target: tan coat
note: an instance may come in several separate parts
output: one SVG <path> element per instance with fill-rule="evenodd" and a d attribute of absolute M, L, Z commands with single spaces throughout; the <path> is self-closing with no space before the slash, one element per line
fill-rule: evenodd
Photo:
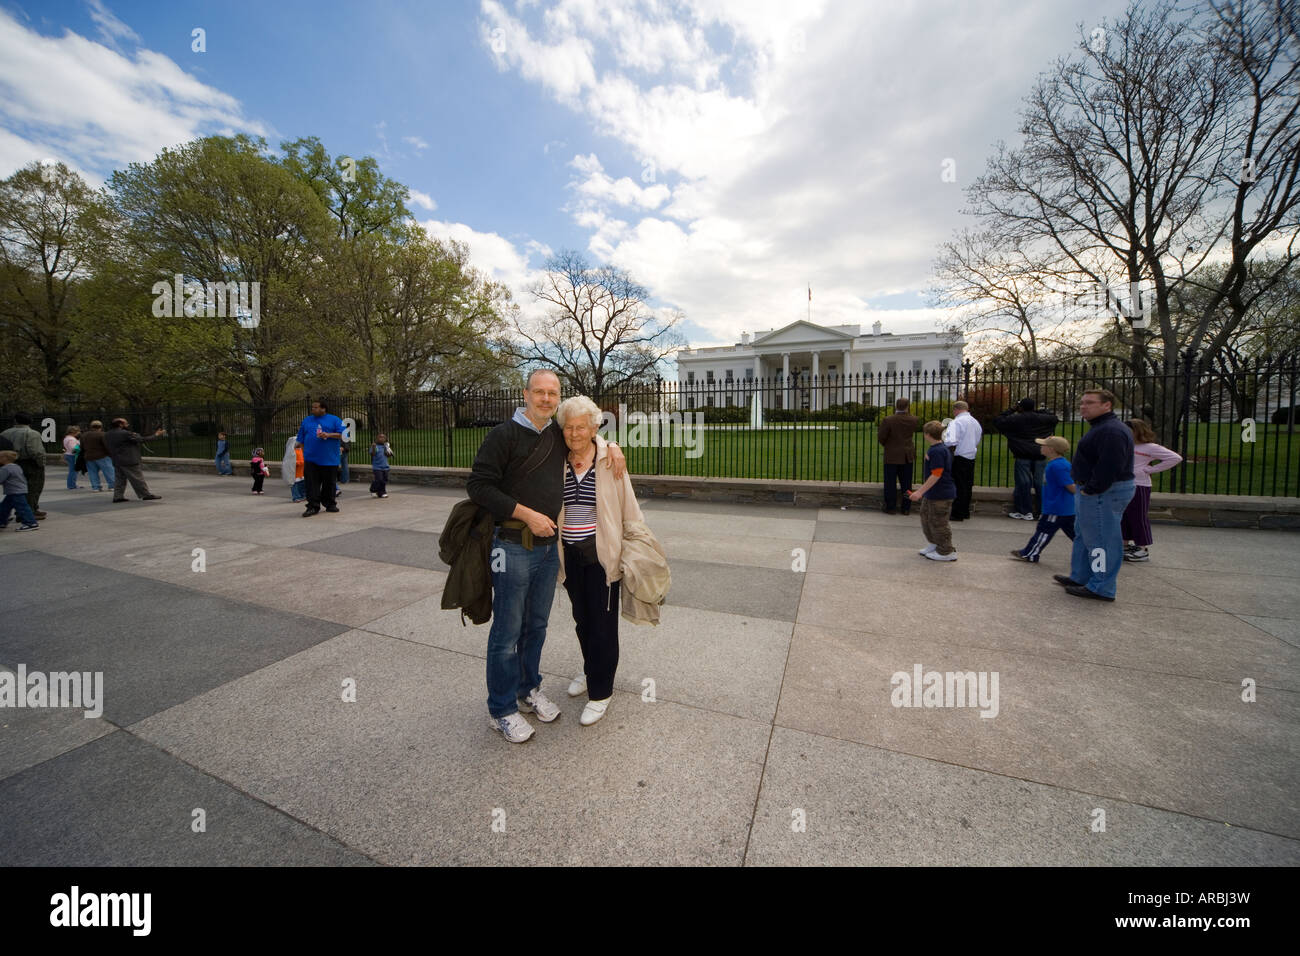
<path fill-rule="evenodd" d="M 595 439 L 598 449 L 594 461 L 597 505 L 596 538 L 597 557 L 606 575 L 607 586 L 623 579 L 626 571 L 636 575 L 623 590 L 621 601 L 623 615 L 636 623 L 657 622 L 659 604 L 666 593 L 669 580 L 666 557 L 661 547 L 647 527 L 628 474 L 616 482 L 606 465 L 607 441 L 598 435 Z M 639 600 L 633 592 L 647 593 L 658 598 L 651 612 L 647 602 Z M 565 581 L 564 550 L 561 545 L 558 549 L 560 562 L 559 584 Z M 562 506 L 557 523 L 558 529 L 563 527 L 564 511 Z M 627 549 L 630 541 L 635 541 L 630 554 Z M 656 552 L 660 557 L 656 560 L 650 552 Z"/>

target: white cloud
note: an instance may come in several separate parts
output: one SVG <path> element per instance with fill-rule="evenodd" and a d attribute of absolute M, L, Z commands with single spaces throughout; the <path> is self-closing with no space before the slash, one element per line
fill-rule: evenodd
<path fill-rule="evenodd" d="M 418 153 L 428 148 L 428 143 L 418 136 L 405 136 L 403 141 L 412 146 Z"/>
<path fill-rule="evenodd" d="M 48 37 L 31 30 L 0 9 L 0 125 L 8 131 L 0 141 L 0 175 L 7 175 L 20 165 L 52 155 L 74 168 L 103 174 L 132 162 L 149 162 L 163 148 L 217 132 L 269 135 L 269 128 L 244 116 L 240 101 L 184 72 L 171 58 L 145 49 L 128 56 L 67 30 L 61 37 Z"/>
<path fill-rule="evenodd" d="M 521 252 L 512 241 L 494 232 L 480 232 L 465 224 L 426 219 L 420 223 L 430 236 L 437 239 L 463 242 L 468 246 L 471 264 L 489 277 L 506 285 L 510 290 L 516 303 L 527 312 L 531 299 L 527 290 L 541 278 L 540 268 L 534 268 L 530 262 L 534 256 L 546 257 L 551 251 L 539 243 L 531 241 L 525 244 L 526 252 Z"/>
<path fill-rule="evenodd" d="M 133 43 L 140 43 L 140 38 L 135 32 L 112 13 L 101 0 L 87 0 L 87 4 L 91 18 L 98 28 L 101 39 L 116 47 L 119 41 L 129 41 Z"/>
<path fill-rule="evenodd" d="M 1121 10 L 1123 0 L 1105 0 L 1100 12 L 1082 0 L 1049 9 L 993 0 L 977 9 L 953 0 L 917 6 L 768 0 L 698 0 L 658 4 L 639 0 L 560 0 L 542 10 L 521 3 L 510 13 L 498 0 L 482 0 L 480 29 L 499 69 L 514 71 L 587 120 L 593 135 L 616 140 L 622 152 L 601 146 L 609 170 L 591 154 L 574 157 L 569 214 L 589 234 L 588 252 L 631 271 L 661 302 L 683 308 L 693 326 L 723 342 L 735 341 L 741 330 L 781 326 L 806 314 L 808 282 L 814 287 L 813 321 L 867 326 L 878 317 L 891 332 L 935 327 L 942 314 L 936 309 L 869 311 L 863 303 L 876 289 L 925 290 L 937 248 L 961 222 L 962 190 L 979 173 L 993 141 L 1014 136 L 1020 102 L 1040 70 L 1077 40 L 1074 23 Z M 955 159 L 958 183 L 941 182 L 941 161 Z"/>
<path fill-rule="evenodd" d="M 413 205 L 418 206 L 430 212 L 434 211 L 438 208 L 435 200 L 428 194 L 412 188 L 408 190 L 408 201 Z"/>

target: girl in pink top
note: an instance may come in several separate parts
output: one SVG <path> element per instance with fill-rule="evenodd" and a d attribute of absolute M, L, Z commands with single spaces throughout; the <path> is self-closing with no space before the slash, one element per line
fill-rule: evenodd
<path fill-rule="evenodd" d="M 76 463 L 77 452 L 80 446 L 79 437 L 80 430 L 78 426 L 73 425 L 68 427 L 67 431 L 63 440 L 64 458 L 68 468 L 66 483 L 68 490 L 78 490 Z"/>
<path fill-rule="evenodd" d="M 1153 542 L 1148 516 L 1152 484 L 1150 475 L 1174 468 L 1184 460 L 1179 454 L 1157 443 L 1157 436 L 1148 424 L 1140 419 L 1132 419 L 1127 424 L 1135 437 L 1134 466 L 1135 492 L 1121 520 L 1121 530 L 1125 543 L 1124 560 L 1138 562 L 1149 560 L 1148 548 Z"/>

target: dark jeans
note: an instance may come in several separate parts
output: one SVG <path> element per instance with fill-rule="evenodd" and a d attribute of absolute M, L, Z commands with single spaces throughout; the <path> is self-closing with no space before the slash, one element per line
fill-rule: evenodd
<path fill-rule="evenodd" d="M 8 523 L 11 512 L 15 514 L 21 524 L 30 528 L 36 524 L 36 519 L 33 512 L 28 503 L 25 494 L 18 494 L 14 495 L 5 495 L 0 503 L 0 525 Z"/>
<path fill-rule="evenodd" d="M 612 696 L 614 678 L 619 658 L 618 625 L 620 609 L 619 582 L 607 587 L 604 570 L 598 561 L 584 566 L 581 551 L 565 544 L 565 588 L 571 600 L 577 637 L 582 650 L 590 700 L 605 700 Z"/>
<path fill-rule="evenodd" d="M 16 462 L 23 473 L 28 485 L 28 490 L 26 494 L 28 504 L 34 512 L 40 510 L 39 501 L 45 482 L 45 466 L 31 459 L 22 459 Z"/>
<path fill-rule="evenodd" d="M 1039 516 L 1041 512 L 1041 498 L 1046 459 L 1039 460 L 1016 458 L 1014 475 L 1015 481 L 1013 497 L 1013 510 L 1019 513 Z"/>
<path fill-rule="evenodd" d="M 956 486 L 956 496 L 952 507 L 951 518 L 955 520 L 961 520 L 969 518 L 971 513 L 971 502 L 975 471 L 975 461 L 961 456 L 954 455 L 952 467 L 953 478 Z"/>
<path fill-rule="evenodd" d="M 125 490 L 128 480 L 137 496 L 142 499 L 151 493 L 143 477 L 140 465 L 127 465 L 115 461 L 115 480 L 113 492 L 113 500 L 121 500 L 125 498 Z"/>
<path fill-rule="evenodd" d="M 1146 547 L 1154 543 L 1148 515 L 1151 492 L 1151 486 L 1135 486 L 1134 495 L 1121 518 L 1121 535 L 1124 540 L 1132 540 L 1137 546 Z"/>
<path fill-rule="evenodd" d="M 884 463 L 884 506 L 886 510 L 891 511 L 895 510 L 896 495 L 897 490 L 901 489 L 901 511 L 905 514 L 909 512 L 911 503 L 907 495 L 912 486 L 912 477 L 914 469 L 914 462 L 899 464 Z"/>
<path fill-rule="evenodd" d="M 337 486 L 338 466 L 326 466 L 304 461 L 304 476 L 308 506 L 309 508 L 318 510 L 323 504 L 327 509 L 336 507 L 335 493 Z"/>
<path fill-rule="evenodd" d="M 253 476 L 252 492 L 262 492 L 263 488 L 263 483 L 265 476 L 259 472 L 259 473 Z"/>
<path fill-rule="evenodd" d="M 1039 561 L 1042 551 L 1052 539 L 1058 530 L 1063 531 L 1072 542 L 1075 538 L 1075 515 L 1070 515 L 1061 516 L 1044 514 L 1039 519 L 1036 531 L 1025 548 L 1019 552 L 1031 562 L 1035 563 Z"/>
<path fill-rule="evenodd" d="M 381 495 L 387 494 L 386 489 L 389 473 L 389 469 L 379 469 L 377 468 L 372 470 L 372 481 L 369 488 L 370 493 Z"/>

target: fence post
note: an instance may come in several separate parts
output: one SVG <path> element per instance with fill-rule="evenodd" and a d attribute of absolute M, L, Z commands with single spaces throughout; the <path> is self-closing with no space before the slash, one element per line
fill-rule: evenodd
<path fill-rule="evenodd" d="M 1192 393 L 1192 384 L 1194 361 L 1196 353 L 1194 349 L 1188 349 L 1184 357 L 1183 390 L 1181 405 L 1178 420 L 1180 424 L 1181 438 L 1181 453 L 1185 463 L 1190 460 L 1190 417 Z M 1179 484 L 1180 493 L 1186 493 L 1187 476 L 1190 469 L 1185 467 L 1178 469 L 1180 475 Z"/>

